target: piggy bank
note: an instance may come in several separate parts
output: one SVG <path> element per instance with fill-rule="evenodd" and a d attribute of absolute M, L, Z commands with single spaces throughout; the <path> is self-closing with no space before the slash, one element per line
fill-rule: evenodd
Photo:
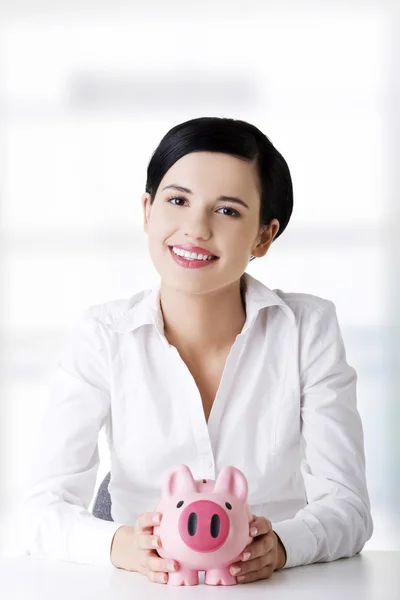
<path fill-rule="evenodd" d="M 205 571 L 205 585 L 234 585 L 238 582 L 229 570 L 232 563 L 240 560 L 240 555 L 253 538 L 249 535 L 249 523 L 254 519 L 247 501 L 248 484 L 244 474 L 238 469 L 232 466 L 224 466 L 216 480 L 195 480 L 188 466 L 183 464 L 175 466 L 165 473 L 162 489 L 162 496 L 155 510 L 162 514 L 160 524 L 153 528 L 154 534 L 160 537 L 162 547 L 156 550 L 162 558 L 170 558 L 179 562 L 178 571 L 168 573 L 168 585 L 195 585 L 199 584 L 198 571 Z"/>

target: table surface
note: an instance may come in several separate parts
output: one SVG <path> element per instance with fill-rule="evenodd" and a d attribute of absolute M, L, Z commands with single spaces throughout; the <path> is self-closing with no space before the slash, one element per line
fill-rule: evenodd
<path fill-rule="evenodd" d="M 0 597 L 10 600 L 54 600 L 89 599 L 98 600 L 131 600 L 136 597 L 149 599 L 168 598 L 222 598 L 226 593 L 217 586 L 204 585 L 204 572 L 199 573 L 199 586 L 173 586 L 151 582 L 142 574 L 118 569 L 113 566 L 101 567 L 40 559 L 35 559 L 26 555 L 0 558 Z M 327 563 L 319 563 L 275 571 L 269 579 L 229 587 L 229 598 L 244 598 L 248 596 L 255 600 L 265 600 L 268 596 L 274 600 L 374 600 L 400 600 L 400 551 L 365 551 L 350 558 L 341 559 Z"/>

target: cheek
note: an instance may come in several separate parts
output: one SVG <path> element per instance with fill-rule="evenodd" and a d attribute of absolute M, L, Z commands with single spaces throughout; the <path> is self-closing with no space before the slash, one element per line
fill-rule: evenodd
<path fill-rule="evenodd" d="M 165 220 L 161 219 L 157 216 L 157 219 L 153 219 L 148 225 L 148 232 L 149 246 L 155 250 L 155 251 L 164 245 L 165 249 L 167 247 L 166 243 L 171 235 L 171 228 Z"/>
<path fill-rule="evenodd" d="M 227 245 L 228 245 L 238 253 L 245 251 L 252 245 L 253 238 L 249 229 L 238 223 L 236 227 L 232 227 L 226 232 L 225 239 Z"/>

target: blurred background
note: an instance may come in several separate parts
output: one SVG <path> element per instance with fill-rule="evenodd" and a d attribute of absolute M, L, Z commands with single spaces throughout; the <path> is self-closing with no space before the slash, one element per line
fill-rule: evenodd
<path fill-rule="evenodd" d="M 144 190 L 148 160 L 164 134 L 177 123 L 199 116 L 226 116 L 248 120 L 264 131 L 289 164 L 294 186 L 294 210 L 288 227 L 263 259 L 252 261 L 246 270 L 271 288 L 315 294 L 332 300 L 336 306 L 349 362 L 358 373 L 358 405 L 364 428 L 367 474 L 375 531 L 365 549 L 400 550 L 400 361 L 399 218 L 400 84 L 400 9 L 394 2 L 306 2 L 291 1 L 135 2 L 2 0 L 0 7 L 0 337 L 1 342 L 0 467 L 0 554 L 18 552 L 16 512 L 26 484 L 26 460 L 39 434 L 38 427 L 48 400 L 50 375 L 76 317 L 90 305 L 128 296 L 159 281 L 151 261 L 142 222 L 141 196 Z M 101 461 L 96 487 L 110 469 L 104 430 L 98 439 Z"/>

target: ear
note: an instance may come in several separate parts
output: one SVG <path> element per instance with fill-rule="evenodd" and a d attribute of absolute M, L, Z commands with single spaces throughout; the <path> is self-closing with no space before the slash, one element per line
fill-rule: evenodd
<path fill-rule="evenodd" d="M 264 256 L 267 252 L 273 240 L 276 236 L 279 230 L 280 225 L 278 219 L 272 219 L 268 225 L 262 225 L 258 240 L 256 244 L 253 248 L 251 252 L 252 256 L 260 257 Z"/>
<path fill-rule="evenodd" d="M 148 193 L 144 193 L 141 198 L 143 211 L 143 223 L 144 231 L 147 233 L 149 217 L 150 217 L 151 206 L 150 203 L 150 194 Z"/>
<path fill-rule="evenodd" d="M 217 493 L 222 494 L 227 493 L 243 501 L 243 502 L 247 501 L 248 491 L 248 483 L 243 473 L 238 469 L 232 466 L 225 466 L 221 471 L 214 485 L 213 493 Z"/>
<path fill-rule="evenodd" d="M 197 492 L 197 488 L 192 474 L 188 466 L 184 464 L 180 464 L 175 466 L 166 473 L 164 480 L 162 491 L 162 496 L 165 497 L 173 496 L 179 493 Z"/>

